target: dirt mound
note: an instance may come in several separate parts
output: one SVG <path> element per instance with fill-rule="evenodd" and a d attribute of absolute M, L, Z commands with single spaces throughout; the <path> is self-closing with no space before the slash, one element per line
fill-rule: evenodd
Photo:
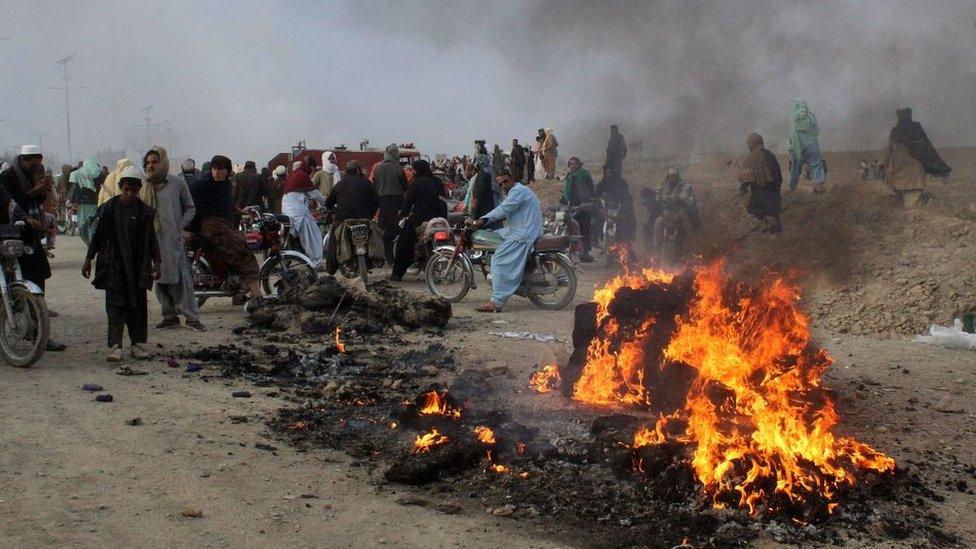
<path fill-rule="evenodd" d="M 803 285 L 814 322 L 824 328 L 843 333 L 901 335 L 922 332 L 933 322 L 946 324 L 963 312 L 976 309 L 976 188 L 971 177 L 976 166 L 971 149 L 948 149 L 944 155 L 955 170 L 947 182 L 931 181 L 929 187 L 930 200 L 922 209 L 903 211 L 881 181 L 861 181 L 857 173 L 859 159 L 874 160 L 874 152 L 846 152 L 825 154 L 830 167 L 828 192 L 818 195 L 811 193 L 809 182 L 802 181 L 798 192 L 783 192 L 783 235 L 773 236 L 760 233 L 761 223 L 745 214 L 746 197 L 740 197 L 735 179 L 735 166 L 732 157 L 703 157 L 682 163 L 677 159 L 648 161 L 626 171 L 636 200 L 642 187 L 657 188 L 667 166 L 677 165 L 698 193 L 705 227 L 694 243 L 695 251 L 707 260 L 725 258 L 732 273 L 739 278 L 761 277 L 766 268 L 793 276 Z M 647 217 L 642 205 L 638 206 L 638 219 L 642 226 Z M 779 158 L 785 171 L 786 158 Z"/>

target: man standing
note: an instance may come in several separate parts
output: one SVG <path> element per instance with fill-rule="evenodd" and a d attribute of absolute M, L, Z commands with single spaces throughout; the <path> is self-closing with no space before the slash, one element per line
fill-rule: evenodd
<path fill-rule="evenodd" d="M 510 154 L 510 169 L 512 178 L 519 182 L 526 183 L 527 179 L 523 179 L 525 172 L 526 158 L 524 148 L 519 144 L 517 139 L 512 139 L 512 148 Z"/>
<path fill-rule="evenodd" d="M 818 139 L 819 133 L 819 125 L 816 117 L 810 110 L 806 100 L 798 96 L 794 101 L 789 140 L 789 148 L 790 172 L 789 189 L 792 191 L 796 189 L 805 164 L 808 168 L 808 177 L 813 180 L 815 193 L 821 193 L 825 190 L 826 176 L 826 166 L 820 152 Z"/>
<path fill-rule="evenodd" d="M 526 174 L 524 184 L 529 184 L 535 181 L 535 165 L 536 161 L 534 148 L 523 147 L 524 152 L 525 150 L 526 162 L 525 166 Z"/>
<path fill-rule="evenodd" d="M 169 175 L 169 161 L 165 149 L 156 146 L 144 155 L 143 164 L 146 174 L 146 185 L 154 187 L 152 194 L 155 198 L 155 215 L 154 228 L 157 237 L 160 257 L 159 274 L 155 286 L 155 294 L 161 306 L 163 319 L 155 328 L 164 329 L 180 324 L 179 315 L 184 317 L 186 326 L 202 332 L 205 328 L 199 319 L 198 306 L 194 294 L 193 279 L 184 245 L 192 236 L 187 230 L 195 215 L 196 211 L 188 185 L 183 177 Z"/>
<path fill-rule="evenodd" d="M 187 185 L 190 185 L 200 177 L 200 171 L 195 168 L 195 160 L 191 158 L 187 158 L 181 165 L 181 175 Z"/>
<path fill-rule="evenodd" d="M 590 254 L 592 243 L 592 220 L 591 213 L 594 206 L 593 200 L 594 188 L 592 178 L 588 171 L 582 167 L 582 162 L 575 156 L 569 159 L 568 164 L 569 172 L 564 180 L 561 203 L 578 209 L 574 216 L 580 227 L 583 248 L 580 258 L 582 262 L 592 262 L 593 258 Z"/>
<path fill-rule="evenodd" d="M 23 255 L 18 259 L 23 278 L 35 284 L 44 292 L 46 285 L 46 281 L 51 275 L 51 270 L 47 255 L 43 250 L 41 240 L 45 235 L 45 219 L 43 207 L 48 192 L 44 180 L 35 176 L 42 165 L 43 156 L 39 146 L 25 145 L 10 167 L 0 174 L 0 187 L 9 198 L 6 204 L 1 204 L 3 211 L 0 215 L 0 219 L 8 219 L 8 223 L 15 221 L 17 217 L 22 217 L 27 224 L 22 231 L 22 238 L 25 244 L 32 247 L 37 253 Z M 67 347 L 51 338 L 47 346 L 47 351 L 62 351 Z"/>
<path fill-rule="evenodd" d="M 269 207 L 272 212 L 276 214 L 280 214 L 282 209 L 282 199 L 284 195 L 287 173 L 285 166 L 277 166 L 273 172 L 265 188 L 265 195 L 269 203 Z"/>
<path fill-rule="evenodd" d="M 100 208 L 92 238 L 81 273 L 86 279 L 92 276 L 92 259 L 96 260 L 93 284 L 97 290 L 105 290 L 105 304 L 108 321 L 107 343 L 110 350 L 106 361 L 117 362 L 122 361 L 122 340 L 124 328 L 128 328 L 132 357 L 136 359 L 148 359 L 151 355 L 146 347 L 148 332 L 147 292 L 159 274 L 159 253 L 154 226 L 155 211 L 138 197 L 143 182 L 138 168 L 131 166 L 125 169 L 120 179 L 121 194 L 111 199 Z"/>
<path fill-rule="evenodd" d="M 73 212 L 77 213 L 79 235 L 85 243 L 89 243 L 94 224 L 93 218 L 97 209 L 98 188 L 96 186 L 95 179 L 100 176 L 100 168 L 97 163 L 92 160 L 85 160 L 80 167 L 72 172 L 70 178 L 70 187 L 67 198 Z"/>
<path fill-rule="evenodd" d="M 507 193 L 505 200 L 497 207 L 473 223 L 477 227 L 503 220 L 508 220 L 506 226 L 496 232 L 504 239 L 491 258 L 491 299 L 475 310 L 482 312 L 500 312 L 511 296 L 518 289 L 523 276 L 526 264 L 535 242 L 541 236 L 543 227 L 542 208 L 536 195 L 526 186 L 514 180 L 506 169 L 497 174 L 497 182 Z"/>
<path fill-rule="evenodd" d="M 543 164 L 547 180 L 553 180 L 555 176 L 558 142 L 554 135 L 554 130 L 548 127 L 545 131 L 545 137 L 542 145 L 543 155 Z"/>
<path fill-rule="evenodd" d="M 610 130 L 610 136 L 607 149 L 607 164 L 614 175 L 622 176 L 622 163 L 627 154 L 627 147 L 623 135 L 620 133 L 617 125 L 611 125 Z"/>
<path fill-rule="evenodd" d="M 264 195 L 260 179 L 257 173 L 255 161 L 250 160 L 246 162 L 242 172 L 236 175 L 235 181 L 236 183 L 233 189 L 233 199 L 235 206 L 239 211 L 252 206 L 266 207 L 264 200 Z"/>
<path fill-rule="evenodd" d="M 326 197 L 330 194 L 333 186 L 341 180 L 341 174 L 336 162 L 336 158 L 334 153 L 330 151 L 326 151 L 322 156 L 322 169 L 312 176 L 312 182 L 322 195 Z"/>
<path fill-rule="evenodd" d="M 406 178 L 403 170 L 399 163 L 399 147 L 393 142 L 385 148 L 383 161 L 374 168 L 374 184 L 376 192 L 379 197 L 379 228 L 383 232 L 384 248 L 387 262 L 392 265 L 394 258 L 394 241 L 399 231 L 399 213 L 402 206 L 404 194 L 407 188 Z"/>
<path fill-rule="evenodd" d="M 922 204 L 927 175 L 943 178 L 950 176 L 951 169 L 942 159 L 927 136 L 920 123 L 913 121 L 910 107 L 896 110 L 898 123 L 891 130 L 887 144 L 879 160 L 879 169 L 884 175 L 885 182 L 896 194 L 905 208 L 912 208 Z"/>
<path fill-rule="evenodd" d="M 495 173 L 499 173 L 501 170 L 505 169 L 505 161 L 504 154 L 502 150 L 498 144 L 495 144 L 493 150 L 491 159 L 492 161 L 492 167 Z"/>

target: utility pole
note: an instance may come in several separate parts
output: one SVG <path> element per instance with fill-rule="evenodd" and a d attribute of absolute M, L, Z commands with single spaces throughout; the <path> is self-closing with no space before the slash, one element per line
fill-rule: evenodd
<path fill-rule="evenodd" d="M 64 73 L 63 78 L 64 83 L 62 87 L 47 87 L 44 89 L 63 89 L 65 98 L 66 120 L 67 139 L 68 159 L 69 163 L 73 162 L 73 155 L 71 139 L 70 108 L 69 89 L 81 89 L 84 87 L 73 87 L 69 85 L 70 77 L 68 73 L 68 64 L 76 55 L 70 55 L 55 62 L 55 63 L 63 66 Z"/>
<path fill-rule="evenodd" d="M 168 121 L 153 123 L 150 112 L 155 107 L 151 105 L 139 110 L 145 114 L 144 123 L 140 124 L 135 124 L 135 126 L 141 127 L 145 127 L 146 131 L 146 147 L 148 151 L 152 147 L 151 136 L 151 131 L 152 127 L 168 124 Z"/>
<path fill-rule="evenodd" d="M 44 151 L 43 140 L 43 136 L 48 134 L 46 133 L 48 132 L 34 131 L 35 132 L 30 132 L 37 136 L 38 142 L 38 146 L 42 149 L 40 150 Z"/>

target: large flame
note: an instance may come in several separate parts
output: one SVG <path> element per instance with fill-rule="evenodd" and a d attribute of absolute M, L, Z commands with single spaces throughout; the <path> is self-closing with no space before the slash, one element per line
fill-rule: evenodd
<path fill-rule="evenodd" d="M 685 405 L 677 412 L 687 424 L 683 432 L 674 436 L 675 441 L 692 445 L 691 468 L 717 508 L 734 501 L 754 515 L 760 503 L 773 513 L 784 505 L 811 501 L 833 512 L 838 489 L 856 484 L 856 471 L 893 472 L 895 465 L 893 459 L 854 439 L 833 434 L 838 418 L 834 405 L 820 385 L 820 377 L 833 361 L 824 350 L 811 350 L 808 318 L 798 309 L 799 290 L 781 279 L 772 279 L 759 290 L 731 289 L 720 262 L 695 270 L 694 294 L 685 313 L 676 319 L 677 326 L 663 350 L 663 365 L 647 365 L 644 341 L 648 329 L 661 319 L 649 318 L 627 334 L 609 314 L 609 305 L 619 287 L 668 282 L 665 277 L 618 277 L 595 293 L 599 334 L 590 343 L 583 372 L 574 387 L 574 399 L 594 404 L 650 404 L 653 396 L 643 382 L 645 366 L 664 367 L 673 362 L 693 368 L 695 376 L 685 397 Z M 670 437 L 664 428 L 670 418 L 662 416 L 654 428 L 642 427 L 634 435 L 633 447 L 664 443 Z"/>

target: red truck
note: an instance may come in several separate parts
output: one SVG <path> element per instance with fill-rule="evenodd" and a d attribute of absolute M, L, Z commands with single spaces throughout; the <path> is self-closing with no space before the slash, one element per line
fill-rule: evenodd
<path fill-rule="evenodd" d="M 362 150 L 352 150 L 342 147 L 323 149 L 309 149 L 305 147 L 304 142 L 301 142 L 293 148 L 291 153 L 279 153 L 268 162 L 267 166 L 272 171 L 279 166 L 284 166 L 290 173 L 292 162 L 301 161 L 310 156 L 314 158 L 317 165 L 321 165 L 323 152 L 331 152 L 335 155 L 337 164 L 342 170 L 350 160 L 359 160 L 363 164 L 364 172 L 367 176 L 371 173 L 373 166 L 383 160 L 383 151 L 378 149 Z M 410 143 L 400 144 L 399 155 L 399 160 L 402 165 L 421 159 L 423 155 Z"/>

